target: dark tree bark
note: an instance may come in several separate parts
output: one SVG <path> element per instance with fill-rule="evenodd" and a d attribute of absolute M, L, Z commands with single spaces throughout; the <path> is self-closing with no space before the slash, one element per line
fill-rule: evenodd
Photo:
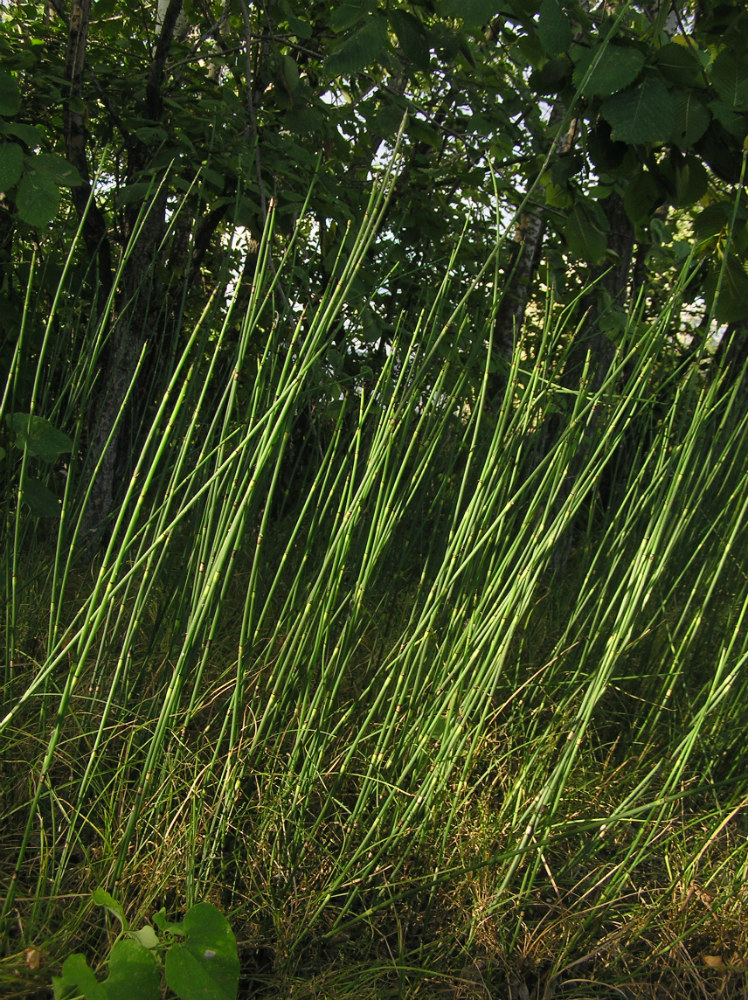
<path fill-rule="evenodd" d="M 93 195 L 86 148 L 87 136 L 83 115 L 79 109 L 82 92 L 83 75 L 90 17 L 91 0 L 73 0 L 68 23 L 68 36 L 66 54 L 65 78 L 69 88 L 63 111 L 66 152 L 69 162 L 75 166 L 83 180 L 82 184 L 72 188 L 71 195 L 78 218 L 83 221 L 83 237 L 90 260 L 96 263 L 96 286 L 100 293 L 99 303 L 102 307 L 111 291 L 112 278 L 111 254 L 105 216 Z"/>
<path fill-rule="evenodd" d="M 91 431 L 84 474 L 91 477 L 98 467 L 83 521 L 83 531 L 89 545 L 97 544 L 115 505 L 118 489 L 132 468 L 133 452 L 149 401 L 148 386 L 152 384 L 158 365 L 158 343 L 164 323 L 164 304 L 155 274 L 156 253 L 165 230 L 166 194 L 156 194 L 143 221 L 138 204 L 129 206 L 125 215 L 125 240 L 133 240 L 124 266 L 109 336 L 99 364 L 98 393 L 89 416 Z M 163 109 L 163 83 L 167 61 L 183 0 L 170 0 L 163 19 L 147 82 L 143 117 L 153 122 L 160 121 Z M 81 76 L 85 48 L 80 41 L 87 31 L 90 0 L 75 0 L 81 16 L 71 17 L 68 58 L 70 73 Z M 128 154 L 126 183 L 132 183 L 140 178 L 152 155 L 151 147 L 136 137 L 127 135 Z M 71 111 L 69 149 L 81 163 L 85 163 L 85 134 Z M 96 230 L 88 249 L 92 252 L 94 235 L 107 249 L 106 224 L 99 212 L 93 217 Z M 126 401 L 141 355 L 144 359 L 144 368 Z"/>
<path fill-rule="evenodd" d="M 541 208 L 535 206 L 544 202 L 544 188 L 536 184 L 533 203 L 528 202 L 521 214 L 515 232 L 515 245 L 512 253 L 505 284 L 494 324 L 494 343 L 500 357 L 509 363 L 522 327 L 534 279 L 541 260 L 546 228 L 546 220 Z M 556 139 L 553 155 L 558 158 L 567 155 L 573 150 L 576 133 L 576 120 L 572 119 Z M 558 100 L 551 111 L 550 124 L 560 126 L 567 115 L 565 106 Z M 490 390 L 493 399 L 499 399 L 503 395 L 504 379 L 493 375 Z"/>

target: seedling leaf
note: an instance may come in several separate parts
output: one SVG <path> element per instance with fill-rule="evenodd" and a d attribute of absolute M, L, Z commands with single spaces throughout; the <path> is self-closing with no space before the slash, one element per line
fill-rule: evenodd
<path fill-rule="evenodd" d="M 72 452 L 73 442 L 67 435 L 57 429 L 47 420 L 40 416 L 23 413 L 13 413 L 6 416 L 6 424 L 15 437 L 13 444 L 20 449 L 27 448 L 29 454 L 51 464 L 55 463 L 62 455 Z M 93 901 L 112 910 L 119 917 L 120 913 L 124 919 L 124 914 L 120 905 L 104 890 L 95 890 Z M 97 897 L 97 893 L 102 893 L 108 897 L 108 903 Z"/>
<path fill-rule="evenodd" d="M 168 951 L 166 959 L 166 977 L 168 986 L 184 1000 L 235 1000 L 238 991 L 239 973 L 239 962 L 235 938 L 227 920 L 215 907 L 207 903 L 200 903 L 191 908 L 186 914 L 182 925 L 186 936 L 184 943 L 176 944 Z"/>

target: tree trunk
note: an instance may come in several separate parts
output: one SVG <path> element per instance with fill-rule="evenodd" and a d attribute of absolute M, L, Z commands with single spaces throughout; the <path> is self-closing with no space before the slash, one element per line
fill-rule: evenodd
<path fill-rule="evenodd" d="M 162 332 L 164 308 L 155 274 L 156 253 L 165 230 L 166 194 L 156 194 L 142 221 L 139 206 L 132 206 L 127 210 L 125 240 L 130 239 L 140 226 L 124 267 L 109 338 L 99 364 L 98 394 L 90 409 L 91 433 L 83 478 L 90 478 L 98 466 L 81 527 L 88 546 L 97 546 L 116 502 L 118 489 L 132 468 L 133 454 L 150 400 L 147 390 L 155 375 L 158 357 L 157 342 Z M 155 123 L 161 119 L 163 106 L 162 88 L 167 57 L 182 8 L 182 0 L 169 0 L 159 25 L 158 40 L 149 72 L 143 117 Z M 151 156 L 151 148 L 136 137 L 125 136 L 129 147 L 126 184 L 139 179 Z M 78 158 L 85 163 L 84 142 L 73 127 L 71 134 Z M 138 362 L 147 347 L 143 369 L 127 403 L 129 388 L 136 374 Z M 99 244 L 109 247 L 102 215 L 95 225 L 104 230 Z M 87 19 L 90 0 L 76 0 Z M 71 50 L 74 43 L 71 17 Z"/>
<path fill-rule="evenodd" d="M 534 279 L 541 260 L 546 223 L 542 210 L 535 205 L 542 205 L 545 200 L 545 188 L 538 183 L 531 192 L 534 197 L 532 203 L 528 200 L 520 216 L 515 232 L 515 245 L 507 272 L 507 276 L 494 324 L 494 343 L 501 359 L 510 362 L 522 326 Z M 552 155 L 559 157 L 569 154 L 573 148 L 576 134 L 576 119 L 572 119 L 556 139 Z M 550 126 L 560 126 L 567 116 L 566 106 L 558 99 L 551 110 Z M 489 392 L 495 401 L 503 396 L 504 378 L 493 375 Z"/>

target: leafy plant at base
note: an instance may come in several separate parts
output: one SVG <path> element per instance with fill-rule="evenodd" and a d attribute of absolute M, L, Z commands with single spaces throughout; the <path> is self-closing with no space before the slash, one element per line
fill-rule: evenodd
<path fill-rule="evenodd" d="M 93 895 L 94 901 L 109 910 L 121 924 L 122 933 L 112 947 L 109 959 L 109 976 L 100 982 L 82 954 L 73 954 L 64 961 L 61 977 L 53 977 L 54 1000 L 63 1000 L 82 995 L 87 1000 L 157 1000 L 161 995 L 161 964 L 159 952 L 165 952 L 165 974 L 168 987 L 183 1000 L 232 1000 L 238 995 L 239 963 L 235 937 L 225 917 L 209 903 L 198 903 L 190 908 L 181 923 L 167 922 L 164 908 L 154 915 L 153 922 L 162 936 L 148 923 L 135 932 L 130 930 L 121 904 L 103 889 L 97 889 Z"/>
<path fill-rule="evenodd" d="M 13 448 L 33 458 L 39 459 L 48 466 L 54 465 L 62 456 L 71 453 L 73 446 L 72 440 L 65 434 L 56 428 L 46 419 L 36 415 L 21 413 L 9 413 L 5 418 L 6 425 L 13 438 L 11 442 Z M 23 463 L 20 470 L 13 472 L 12 481 L 15 487 L 19 487 L 19 497 L 27 503 L 32 515 L 39 517 L 60 517 L 60 504 L 58 498 L 38 479 L 22 473 Z M 6 458 L 6 451 L 0 446 L 0 461 Z"/>

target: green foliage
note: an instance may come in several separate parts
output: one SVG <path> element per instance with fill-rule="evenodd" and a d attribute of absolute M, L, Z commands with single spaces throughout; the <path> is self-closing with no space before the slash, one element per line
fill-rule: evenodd
<path fill-rule="evenodd" d="M 70 453 L 73 447 L 72 440 L 43 417 L 22 413 L 11 413 L 5 415 L 5 423 L 12 436 L 10 443 L 13 448 L 22 453 L 23 457 L 37 458 L 47 465 L 54 465 L 63 456 Z M 19 500 L 28 505 L 31 514 L 36 517 L 60 517 L 60 500 L 45 484 L 25 472 L 25 462 L 18 455 L 18 461 L 13 463 L 12 480 L 19 493 Z M 7 457 L 4 448 L 0 454 L 0 462 Z M 12 452 L 7 455 L 9 463 L 13 458 Z"/>
<path fill-rule="evenodd" d="M 130 929 L 120 904 L 101 888 L 93 893 L 94 902 L 108 909 L 121 924 L 121 933 L 112 946 L 108 961 L 109 972 L 105 980 L 99 981 L 82 954 L 70 955 L 63 964 L 61 976 L 53 978 L 54 998 L 60 1000 L 82 995 L 87 1000 L 156 1000 L 162 995 L 162 966 L 164 955 L 166 984 L 182 1000 L 235 1000 L 238 991 L 239 963 L 235 938 L 225 917 L 211 904 L 201 902 L 189 908 L 182 923 L 167 922 L 164 909 L 154 915 L 154 925 L 161 935 L 148 923 L 136 931 Z"/>
<path fill-rule="evenodd" d="M 570 20 L 557 0 L 543 0 L 540 9 L 539 16 L 538 33 L 544 49 L 550 55 L 559 55 L 569 49 L 572 39 L 572 26 Z"/>
<path fill-rule="evenodd" d="M 32 127 L 3 120 L 17 115 L 21 109 L 21 99 L 17 79 L 3 70 L 0 74 L 0 137 L 0 189 L 7 196 L 14 197 L 16 210 L 22 221 L 33 227 L 42 228 L 50 223 L 56 217 L 60 202 L 60 189 L 82 183 L 79 173 L 62 155 L 34 152 L 33 148 L 42 136 Z M 13 137 L 21 138 L 26 146 L 31 145 L 33 151 L 27 152 Z"/>
<path fill-rule="evenodd" d="M 335 48 L 325 62 L 325 71 L 331 77 L 347 76 L 358 72 L 369 66 L 377 59 L 387 40 L 387 25 L 381 15 L 372 15 L 336 48 Z"/>
<path fill-rule="evenodd" d="M 658 75 L 646 75 L 642 82 L 635 87 L 624 90 L 603 102 L 601 112 L 612 127 L 612 140 L 635 144 L 654 143 L 664 143 L 670 138 L 673 128 L 673 104 L 670 91 Z"/>
<path fill-rule="evenodd" d="M 405 114 L 395 190 L 376 257 L 359 282 L 362 300 L 373 300 L 395 270 L 402 295 L 378 297 L 376 310 L 381 329 L 395 329 L 400 301 L 415 301 L 435 279 L 468 210 L 477 218 L 520 218 L 541 166 L 573 165 L 537 200 L 543 224 L 536 265 L 568 252 L 572 295 L 589 266 L 601 266 L 610 239 L 589 203 L 598 198 L 588 168 L 602 172 L 601 185 L 633 207 L 642 170 L 655 179 L 663 199 L 646 205 L 689 213 L 698 201 L 724 196 L 737 181 L 745 124 L 745 69 L 725 39 L 741 32 L 746 16 L 740 4 L 725 5 L 669 30 L 660 16 L 657 29 L 632 8 L 622 7 L 613 19 L 596 22 L 579 6 L 545 0 L 537 9 L 523 2 L 391 3 L 386 10 L 372 3 L 308 4 L 289 0 L 263 12 L 249 4 L 246 23 L 239 10 L 218 12 L 186 3 L 177 33 L 165 41 L 165 63 L 156 65 L 152 32 L 136 5 L 124 4 L 114 20 L 100 4 L 90 12 L 85 75 L 71 82 L 67 31 L 60 19 L 33 3 L 3 9 L 3 74 L 0 80 L 0 177 L 15 234 L 11 259 L 2 260 L 5 293 L 18 311 L 19 265 L 31 246 L 26 226 L 41 231 L 51 224 L 62 244 L 82 220 L 86 262 L 108 287 L 113 284 L 112 262 L 134 233 L 139 208 L 159 177 L 165 199 L 152 212 L 151 240 L 167 229 L 166 205 L 182 200 L 185 232 L 171 243 L 165 270 L 208 274 L 227 263 L 222 244 L 236 221 L 258 238 L 271 199 L 276 199 L 276 243 L 288 241 L 304 202 L 320 239 L 304 264 L 309 295 L 320 297 L 337 250 L 328 236 L 334 227 L 361 221 L 365 178 L 380 176 Z M 491 226 L 468 226 L 461 242 L 470 267 L 480 267 L 497 243 Z M 689 158 L 688 175 L 661 184 L 652 166 L 670 158 L 674 146 Z M 641 256 L 651 245 L 649 221 L 640 204 L 631 215 Z M 118 315 L 143 277 L 131 265 L 112 312 Z M 511 239 L 499 244 L 499 276 L 513 274 Z M 575 123 L 569 149 L 562 155 L 557 126 L 564 120 Z M 167 321 L 163 341 L 177 334 L 165 316 L 142 317 L 140 328 Z M 91 200 L 83 179 L 99 171 L 103 183 Z M 188 217 L 194 225 L 195 253 L 186 237 Z M 542 102 L 552 105 L 554 124 L 549 128 Z M 596 229 L 588 238 L 581 229 L 592 216 Z M 196 295 L 189 294 L 184 308 L 197 310 Z M 466 290 L 454 284 L 454 305 Z M 144 264 L 154 252 L 153 245 L 138 258 Z M 622 267 L 630 257 L 613 249 Z M 706 290 L 693 284 L 694 301 Z"/>
<path fill-rule="evenodd" d="M 73 445 L 71 439 L 52 425 L 48 420 L 40 416 L 21 413 L 11 413 L 5 417 L 6 424 L 13 436 L 13 445 L 20 450 L 26 450 L 29 455 L 40 458 L 45 462 L 52 464 L 62 456 L 71 452 Z"/>
<path fill-rule="evenodd" d="M 646 61 L 646 57 L 639 47 L 617 44 L 601 44 L 591 49 L 577 49 L 578 58 L 574 71 L 574 83 L 581 88 L 582 94 L 587 97 L 598 96 L 606 97 L 622 91 L 637 79 Z"/>

